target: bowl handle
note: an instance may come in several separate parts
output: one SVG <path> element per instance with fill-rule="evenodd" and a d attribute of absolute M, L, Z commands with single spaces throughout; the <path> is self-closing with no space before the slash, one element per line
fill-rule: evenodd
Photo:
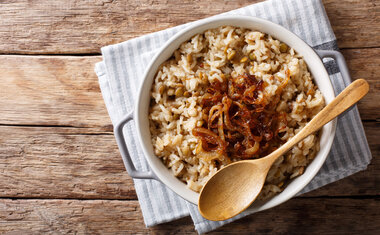
<path fill-rule="evenodd" d="M 158 179 L 155 175 L 151 170 L 146 172 L 138 171 L 135 167 L 130 156 L 125 140 L 123 132 L 123 128 L 129 121 L 133 119 L 133 111 L 132 111 L 122 118 L 122 120 L 117 123 L 114 128 L 114 132 L 117 143 L 124 163 L 126 169 L 128 173 L 132 178 L 137 179 Z"/>
<path fill-rule="evenodd" d="M 347 86 L 352 82 L 346 62 L 343 55 L 338 51 L 330 50 L 316 50 L 316 52 L 319 56 L 321 59 L 326 58 L 331 58 L 335 60 L 336 61 L 342 76 L 342 77 L 346 87 Z"/>

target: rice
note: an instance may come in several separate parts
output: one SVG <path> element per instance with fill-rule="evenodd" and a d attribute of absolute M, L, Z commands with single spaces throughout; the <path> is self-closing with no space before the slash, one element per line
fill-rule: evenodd
<path fill-rule="evenodd" d="M 201 104 L 202 100 L 211 84 L 218 82 L 225 82 L 230 79 L 237 79 L 245 73 L 254 76 L 256 80 L 265 84 L 262 90 L 257 93 L 258 99 L 264 98 L 269 102 L 277 98 L 275 112 L 284 113 L 287 126 L 283 126 L 276 137 L 285 142 L 299 132 L 324 106 L 323 96 L 314 83 L 311 75 L 303 58 L 285 44 L 264 33 L 230 26 L 223 26 L 194 36 L 188 41 L 183 43 L 166 62 L 161 65 L 156 74 L 151 92 L 151 101 L 149 113 L 150 129 L 155 153 L 171 171 L 193 191 L 199 192 L 208 179 L 218 170 L 232 162 L 240 160 L 238 156 L 225 156 L 214 159 L 199 157 L 199 146 L 201 142 L 193 133 L 194 129 L 205 125 L 205 114 Z M 302 174 L 308 164 L 312 161 L 319 149 L 319 135 L 315 133 L 306 138 L 277 160 L 270 170 L 259 198 L 263 199 L 268 198 L 283 190 L 289 180 Z"/>

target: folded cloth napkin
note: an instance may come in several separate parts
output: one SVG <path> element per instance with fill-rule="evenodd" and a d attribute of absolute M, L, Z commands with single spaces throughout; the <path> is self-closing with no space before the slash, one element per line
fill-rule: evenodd
<path fill-rule="evenodd" d="M 183 25 L 150 34 L 114 45 L 108 46 L 102 48 L 103 61 L 96 64 L 95 70 L 99 78 L 99 83 L 104 100 L 113 124 L 117 123 L 123 116 L 133 109 L 134 101 L 146 67 L 159 48 L 173 35 L 191 23 Z M 281 25 L 292 31 L 314 48 L 319 49 L 338 50 L 336 39 L 331 27 L 322 3 L 318 0 L 269 0 L 232 11 L 223 14 L 255 16 L 266 19 Z M 357 108 L 355 107 L 338 118 L 336 136 L 330 153 L 324 165 L 316 176 L 299 194 L 307 192 L 355 173 L 366 168 L 370 161 L 371 155 Z M 233 218 L 225 221 L 215 222 L 204 219 L 199 213 L 196 206 L 182 199 L 161 183 L 154 180 L 143 180 L 135 179 L 134 183 L 146 226 L 151 226 L 161 223 L 171 221 L 186 216 L 190 214 L 194 222 L 196 230 L 200 233 L 208 232 L 225 224 L 252 213 L 248 210 Z M 136 138 L 136 130 L 134 124 L 131 122 L 123 129 L 130 154 L 137 169 L 144 171 L 149 169 Z M 343 79 L 335 62 L 331 60 L 325 63 L 336 94 L 342 91 L 351 81 Z"/>

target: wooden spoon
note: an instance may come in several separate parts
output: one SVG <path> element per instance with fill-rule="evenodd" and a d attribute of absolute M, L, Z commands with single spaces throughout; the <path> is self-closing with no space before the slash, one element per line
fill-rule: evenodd
<path fill-rule="evenodd" d="M 259 159 L 238 161 L 227 166 L 220 170 L 210 178 L 201 191 L 198 204 L 199 210 L 203 217 L 210 220 L 217 221 L 228 219 L 240 213 L 250 206 L 259 194 L 263 186 L 269 170 L 276 159 L 284 154 L 296 144 L 317 130 L 353 105 L 366 95 L 369 89 L 368 83 L 362 79 L 358 79 L 352 83 L 345 89 L 330 103 L 325 107 L 296 135 L 279 148 L 265 157 Z"/>

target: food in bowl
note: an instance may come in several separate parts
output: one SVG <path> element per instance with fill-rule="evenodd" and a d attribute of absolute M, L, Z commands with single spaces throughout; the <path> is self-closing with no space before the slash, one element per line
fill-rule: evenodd
<path fill-rule="evenodd" d="M 301 130 L 325 105 L 323 96 L 315 84 L 304 60 L 292 48 L 264 33 L 231 26 L 222 26 L 194 36 L 188 41 L 181 44 L 171 57 L 159 67 L 153 82 L 149 115 L 150 128 L 154 152 L 170 170 L 193 191 L 198 192 L 207 181 L 216 171 L 234 161 L 264 157 L 276 149 Z M 259 198 L 263 199 L 268 198 L 283 190 L 289 180 L 303 173 L 306 166 L 312 161 L 319 149 L 319 134 L 315 133 L 306 138 L 277 160 L 270 170 Z"/>

